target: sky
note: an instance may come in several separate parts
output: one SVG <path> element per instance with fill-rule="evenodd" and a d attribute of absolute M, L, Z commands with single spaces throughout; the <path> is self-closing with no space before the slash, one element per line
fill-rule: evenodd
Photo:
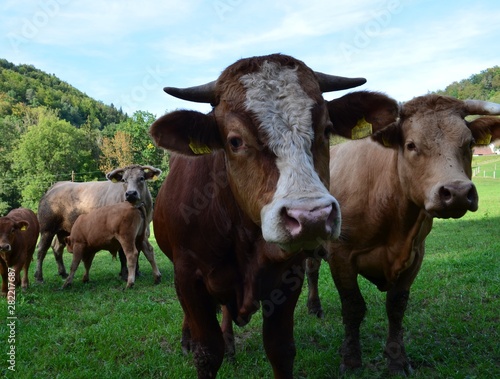
<path fill-rule="evenodd" d="M 164 86 L 187 87 L 202 84 L 216 79 L 225 68 L 239 59 L 252 56 L 283 53 L 301 60 L 314 70 L 347 77 L 365 77 L 368 83 L 356 89 L 383 92 L 401 102 L 440 89 L 500 63 L 500 2 L 496 0 L 338 0 L 181 0 L 2 0 L 0 7 L 0 57 L 16 64 L 28 64 L 54 75 L 95 99 L 122 109 L 130 115 L 139 110 L 150 112 L 157 116 L 176 109 L 194 109 L 208 113 L 210 105 L 193 103 L 174 98 L 163 92 Z M 323 95 L 328 100 L 344 95 L 346 90 Z"/>

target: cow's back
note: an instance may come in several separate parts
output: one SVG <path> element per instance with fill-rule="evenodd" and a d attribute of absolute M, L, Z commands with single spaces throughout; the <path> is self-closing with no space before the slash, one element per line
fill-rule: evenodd
<path fill-rule="evenodd" d="M 69 182 L 59 182 L 52 186 L 45 194 L 40 201 L 38 209 L 38 217 L 42 232 L 49 230 L 55 233 L 59 230 L 64 230 L 69 233 L 73 224 L 79 215 L 87 213 L 94 209 L 110 204 L 118 203 L 124 200 L 124 191 L 122 186 L 113 184 L 112 182 L 107 181 L 105 182 L 85 182 L 81 183 Z"/>
<path fill-rule="evenodd" d="M 81 243 L 95 248 L 104 249 L 108 247 L 113 241 L 117 241 L 117 236 L 121 236 L 124 238 L 136 238 L 144 235 L 145 227 L 145 214 L 139 209 L 127 202 L 122 202 L 117 204 L 106 206 L 96 209 L 89 213 L 81 215 L 76 221 L 71 231 L 71 238 L 74 243 Z"/>

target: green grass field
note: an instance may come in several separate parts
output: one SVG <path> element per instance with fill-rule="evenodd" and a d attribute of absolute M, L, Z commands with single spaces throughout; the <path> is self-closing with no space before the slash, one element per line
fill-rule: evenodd
<path fill-rule="evenodd" d="M 484 177 L 495 178 L 500 179 L 500 155 L 491 155 L 487 156 L 482 156 L 474 157 L 472 166 L 475 177 Z"/>
<path fill-rule="evenodd" d="M 191 356 L 183 356 L 180 346 L 181 309 L 175 295 L 171 262 L 157 249 L 157 260 L 163 276 L 162 284 L 154 286 L 150 266 L 141 254 L 140 262 L 142 274 L 133 289 L 124 292 L 125 283 L 118 279 L 119 264 L 105 251 L 97 255 L 90 273 L 91 282 L 85 285 L 81 281 L 83 267 L 79 268 L 72 287 L 61 292 L 62 281 L 58 276 L 53 256 L 48 254 L 44 266 L 45 284 L 35 284 L 33 279 L 34 263 L 30 269 L 31 287 L 25 292 L 18 291 L 15 307 L 15 372 L 10 372 L 8 362 L 11 331 L 9 327 L 6 300 L 0 300 L 0 373 L 8 378 L 196 378 Z M 404 323 L 407 349 L 415 371 L 414 378 L 500 378 L 500 180 L 475 178 L 481 202 L 479 210 L 458 220 L 437 220 L 427 242 L 427 251 L 421 271 L 413 287 Z M 340 361 L 338 352 L 343 334 L 338 297 L 325 263 L 321 269 L 320 288 L 326 318 L 319 320 L 307 314 L 305 290 L 301 296 L 296 311 L 295 335 L 298 352 L 295 363 L 295 377 L 300 378 L 337 378 Z M 361 330 L 364 362 L 364 369 L 347 378 L 382 378 L 387 375 L 383 354 L 387 325 L 384 308 L 384 295 L 364 280 L 359 279 L 369 308 Z M 245 328 L 235 328 L 237 353 L 234 362 L 224 361 L 218 378 L 271 378 L 272 374 L 261 343 L 261 319 L 258 313 Z M 71 255 L 65 253 L 65 264 L 69 268 Z"/>

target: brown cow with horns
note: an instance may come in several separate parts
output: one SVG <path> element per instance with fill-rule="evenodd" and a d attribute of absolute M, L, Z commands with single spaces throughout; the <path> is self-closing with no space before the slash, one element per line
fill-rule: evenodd
<path fill-rule="evenodd" d="M 492 139 L 500 138 L 500 117 L 481 117 L 469 122 L 463 118 L 468 115 L 500 115 L 500 105 L 476 100 L 461 101 L 450 97 L 428 95 L 413 99 L 401 106 L 400 119 L 394 124 L 362 141 L 350 141 L 330 148 L 330 191 L 341 203 L 342 223 L 340 240 L 329 242 L 327 260 L 342 303 L 342 315 L 345 328 L 345 337 L 341 352 L 342 357 L 341 372 L 362 366 L 359 329 L 367 309 L 357 282 L 357 276 L 362 275 L 373 283 L 382 291 L 387 291 L 386 308 L 389 324 L 385 353 L 392 373 L 406 374 L 412 371 L 404 348 L 402 322 L 409 297 L 410 288 L 422 264 L 426 238 L 432 227 L 433 218 L 460 218 L 468 211 L 476 211 L 478 207 L 478 195 L 471 178 L 472 147 L 476 144 L 488 144 Z M 308 302 L 309 311 L 321 316 L 322 312 L 317 291 L 319 262 L 308 260 L 309 297 Z"/>
<path fill-rule="evenodd" d="M 322 92 L 344 89 L 361 85 L 366 80 L 337 77 L 314 72 L 302 62 L 288 56 L 276 54 L 239 60 L 223 71 L 217 81 L 194 88 L 164 88 L 167 93 L 186 100 L 211 103 L 214 109 L 207 114 L 186 110 L 174 111 L 159 118 L 152 126 L 150 132 L 157 145 L 172 151 L 169 174 L 158 193 L 153 220 L 155 237 L 161 250 L 173 261 L 176 290 L 184 312 L 182 347 L 192 351 L 199 378 L 214 378 L 223 360 L 225 327 L 221 329 L 216 316 L 218 304 L 222 304 L 239 326 L 246 324 L 262 303 L 264 347 L 276 378 L 292 378 L 296 350 L 293 337 L 293 313 L 304 279 L 303 261 L 307 255 L 303 249 L 313 249 L 323 241 L 338 237 L 340 230 L 339 204 L 326 188 L 329 181 L 329 137 L 333 132 L 350 138 L 359 120 L 371 122 L 375 131 L 393 121 L 397 115 L 397 103 L 383 95 L 364 92 L 352 93 L 329 103 L 323 99 Z"/>

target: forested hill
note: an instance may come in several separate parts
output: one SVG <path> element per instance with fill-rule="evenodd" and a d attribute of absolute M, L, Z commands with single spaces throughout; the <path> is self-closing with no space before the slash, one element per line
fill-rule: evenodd
<path fill-rule="evenodd" d="M 15 65 L 0 58 L 0 217 L 12 209 L 23 205 L 36 211 L 40 198 L 54 182 L 66 180 L 80 181 L 105 180 L 105 174 L 115 168 L 132 164 L 151 165 L 168 172 L 167 154 L 153 145 L 148 133 L 149 127 L 156 117 L 147 111 L 137 111 L 132 115 L 127 115 L 112 105 L 107 105 L 93 99 L 65 82 L 30 65 Z M 155 196 L 161 181 L 149 184 L 151 192 Z"/>
<path fill-rule="evenodd" d="M 16 65 L 0 58 L 0 116 L 9 114 L 20 104 L 31 107 L 43 106 L 57 111 L 59 118 L 67 121 L 76 127 L 80 127 L 87 122 L 101 130 L 108 125 L 124 121 L 127 117 L 121 109 L 117 109 L 112 105 L 107 105 L 95 100 L 53 75 L 45 73 L 31 65 L 22 64 Z"/>
<path fill-rule="evenodd" d="M 458 82 L 454 82 L 441 91 L 437 91 L 438 94 L 451 96 L 460 99 L 476 99 L 500 103 L 500 66 L 495 66 L 485 70 L 478 74 L 472 75 L 470 78 L 462 80 Z"/>

